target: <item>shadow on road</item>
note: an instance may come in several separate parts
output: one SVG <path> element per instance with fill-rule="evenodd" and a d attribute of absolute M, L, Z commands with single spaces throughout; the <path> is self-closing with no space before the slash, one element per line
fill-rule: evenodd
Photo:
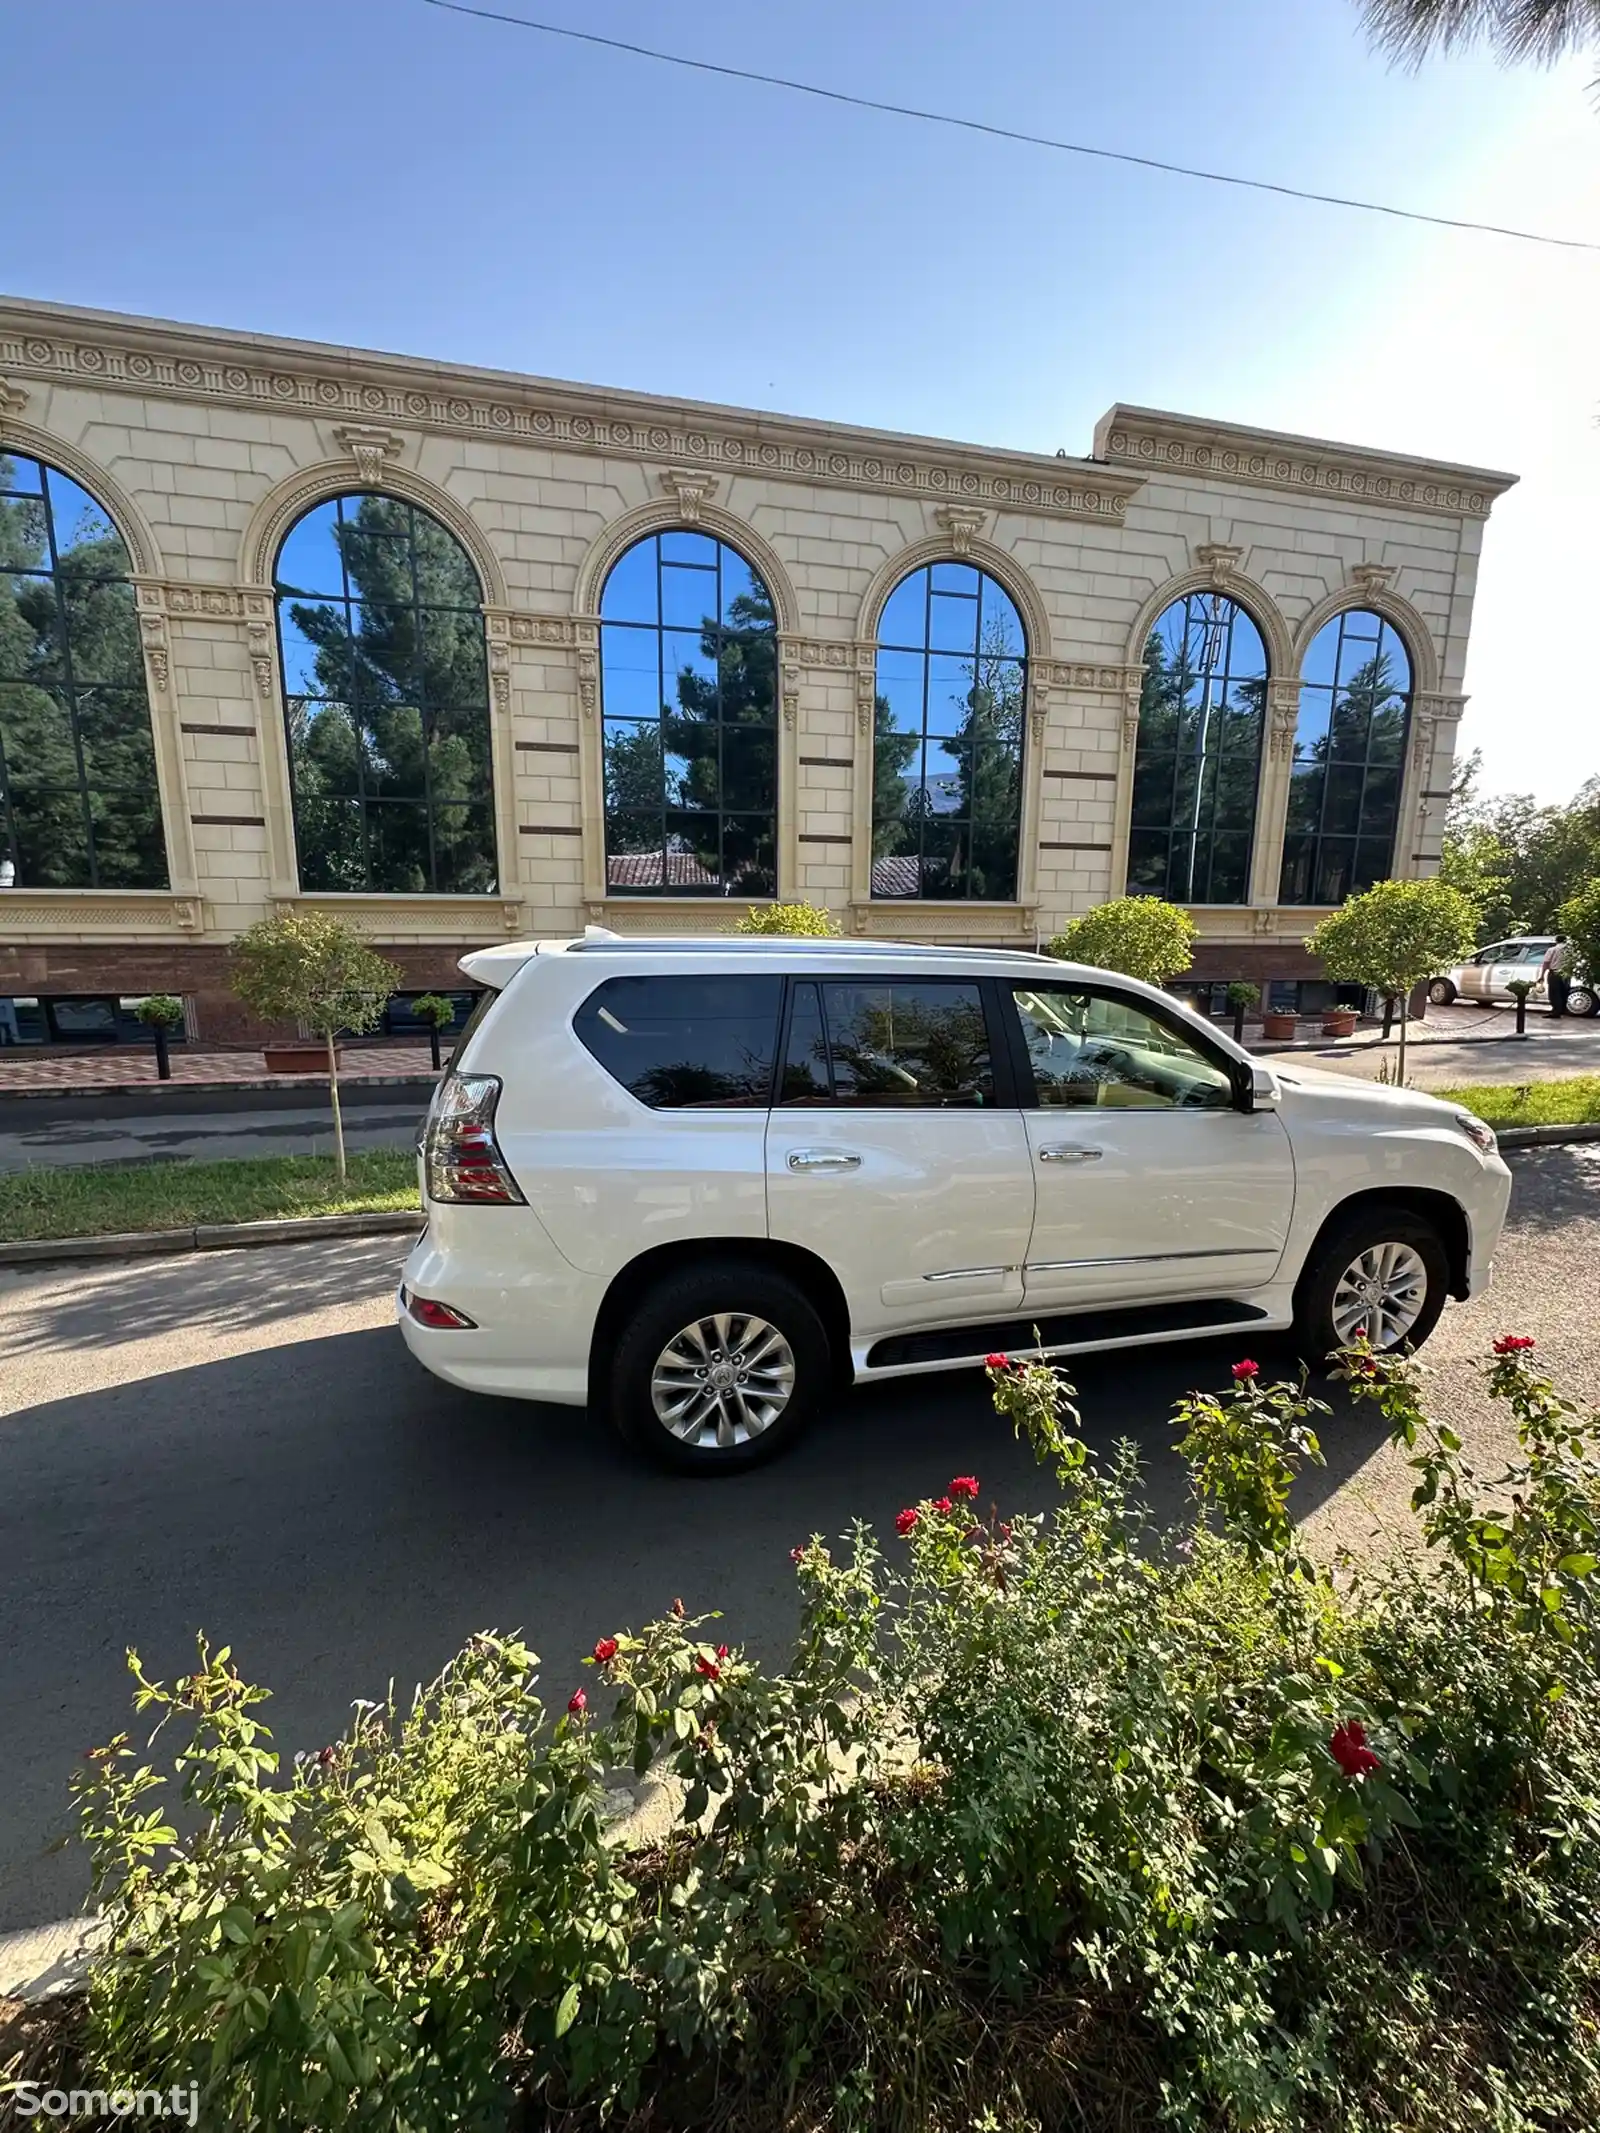
<path fill-rule="evenodd" d="M 834 1537 L 861 1515 L 892 1540 L 893 1512 L 967 1471 L 1006 1512 L 1048 1508 L 1056 1489 L 995 1414 L 979 1373 L 901 1382 L 849 1394 L 778 1464 L 720 1484 L 672 1477 L 637 1464 L 603 1424 L 581 1412 L 459 1394 L 424 1375 L 388 1328 L 295 1343 L 35 1407 L 0 1430 L 0 1804 L 0 1929 L 64 1914 L 83 1894 L 82 1861 L 41 1851 L 63 1824 L 66 1775 L 74 1757 L 128 1723 L 123 1648 L 132 1643 L 157 1675 L 185 1667 L 196 1628 L 233 1645 L 241 1668 L 276 1693 L 268 1715 L 283 1751 L 316 1747 L 343 1727 L 351 1698 L 426 1678 L 479 1627 L 521 1628 L 545 1658 L 546 1696 L 563 1702 L 595 1637 L 652 1615 L 680 1595 L 691 1611 L 721 1609 L 724 1636 L 780 1663 L 797 1618 L 789 1549 L 815 1530 Z M 1182 1476 L 1167 1427 L 1173 1402 L 1191 1387 L 1225 1383 L 1235 1340 L 1082 1361 L 1076 1371 L 1086 1436 L 1098 1451 L 1129 1435 L 1149 1464 L 1151 1505 L 1163 1520 L 1182 1514 Z M 1305 1480 L 1308 1511 L 1369 1457 L 1381 1434 L 1365 1409 L 1324 1427 L 1330 1466 Z M 327 1294 L 352 1293 L 328 1253 Z M 188 1309 L 205 1303 L 206 1262 L 186 1262 L 201 1277 Z M 1273 1373 L 1288 1359 L 1263 1343 L 1257 1358 Z M 157 1283 L 142 1304 L 176 1310 Z M 304 1311 L 311 1300 L 298 1285 L 283 1309 Z"/>

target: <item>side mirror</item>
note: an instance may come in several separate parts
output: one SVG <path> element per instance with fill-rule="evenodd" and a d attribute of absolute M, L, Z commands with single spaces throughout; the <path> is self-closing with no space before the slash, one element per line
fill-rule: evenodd
<path fill-rule="evenodd" d="M 1251 1112 L 1276 1109 L 1280 1102 L 1280 1086 L 1276 1076 L 1269 1067 L 1255 1062 L 1250 1069 L 1247 1107 Z"/>

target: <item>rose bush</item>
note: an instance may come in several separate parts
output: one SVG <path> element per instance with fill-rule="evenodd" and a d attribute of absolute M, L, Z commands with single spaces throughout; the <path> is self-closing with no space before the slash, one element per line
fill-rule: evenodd
<path fill-rule="evenodd" d="M 1600 1623 L 1600 1422 L 1578 1415 L 1510 1335 L 1486 1365 L 1518 1447 L 1502 1472 L 1474 1477 L 1452 1432 L 1429 1424 L 1417 1366 L 1357 1347 L 1344 1360 L 1349 1398 L 1375 1404 L 1416 1473 L 1417 1550 L 1405 1561 L 1335 1578 L 1311 1556 L 1288 1513 L 1291 1480 L 1317 1451 L 1306 1388 L 1240 1365 L 1220 1395 L 1193 1394 L 1176 1413 L 1197 1514 L 1171 1546 L 1147 1521 L 1132 1448 L 1091 1459 L 1064 1378 L 1040 1359 L 990 1357 L 994 1402 L 1060 1479 L 1058 1508 L 1043 1518 L 979 1512 L 979 1478 L 960 1474 L 901 1512 L 892 1563 L 866 1528 L 795 1549 L 802 1623 L 788 1671 L 773 1677 L 675 1601 L 659 1620 L 593 1643 L 594 1682 L 552 1720 L 537 1698 L 535 1656 L 516 1638 L 479 1636 L 407 1712 L 362 1705 L 346 1739 L 284 1768 L 226 1650 L 169 1687 L 133 1673 L 186 1804 L 164 1809 L 165 1771 L 125 1737 L 88 1759 L 76 1788 L 110 1941 L 92 1979 L 85 2087 L 199 2085 L 205 2121 L 237 2128 L 536 2128 L 925 2129 L 1166 2126 L 1296 2133 L 1545 2133 L 1600 2124 Z M 629 1849 L 608 1823 L 619 1784 L 665 1778 L 670 1808 L 650 1849 Z"/>

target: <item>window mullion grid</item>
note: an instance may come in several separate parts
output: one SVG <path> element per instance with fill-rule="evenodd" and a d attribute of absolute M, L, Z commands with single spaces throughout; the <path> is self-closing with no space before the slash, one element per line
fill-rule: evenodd
<path fill-rule="evenodd" d="M 652 538 L 656 580 L 656 619 L 655 636 L 658 680 L 657 701 L 658 755 L 660 768 L 658 778 L 658 847 L 660 855 L 660 878 L 656 894 L 666 896 L 670 891 L 670 857 L 668 848 L 666 783 L 667 733 L 664 600 L 665 585 L 661 535 Z"/>
<path fill-rule="evenodd" d="M 434 893 L 439 893 L 439 876 L 434 803 L 431 777 L 430 716 L 432 709 L 425 686 L 421 592 L 416 549 L 416 511 L 409 504 L 406 508 L 408 533 L 407 552 L 410 575 L 413 630 L 413 683 L 417 697 L 421 735 L 425 818 L 430 886 Z"/>
<path fill-rule="evenodd" d="M 67 711 L 76 769 L 80 812 L 85 831 L 90 888 L 99 889 L 98 853 L 78 709 L 76 681 L 60 569 L 60 558 L 54 523 L 54 507 L 47 470 L 40 463 L 40 495 L 45 526 L 54 617 L 62 661 L 62 679 L 59 692 Z"/>

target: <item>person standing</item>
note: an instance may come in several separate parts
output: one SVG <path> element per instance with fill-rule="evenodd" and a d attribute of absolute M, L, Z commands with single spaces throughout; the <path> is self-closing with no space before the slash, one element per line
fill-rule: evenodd
<path fill-rule="evenodd" d="M 1546 986 L 1550 1012 L 1553 1018 L 1563 1018 L 1567 1012 L 1567 1001 L 1571 988 L 1571 945 L 1564 935 L 1559 934 L 1545 954 L 1541 964 L 1540 974 Z"/>

